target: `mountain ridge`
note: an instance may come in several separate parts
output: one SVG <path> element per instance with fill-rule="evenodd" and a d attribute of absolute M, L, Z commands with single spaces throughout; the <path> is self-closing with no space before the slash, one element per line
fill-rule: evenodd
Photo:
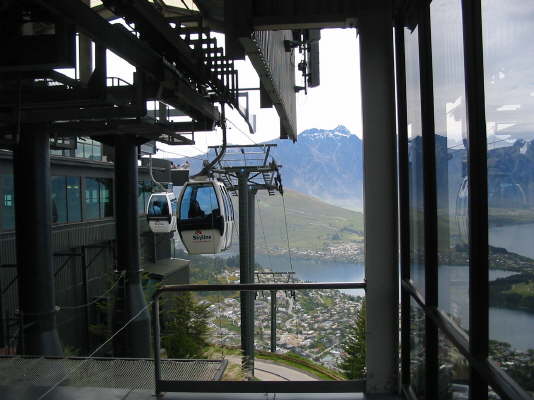
<path fill-rule="evenodd" d="M 278 164 L 282 165 L 281 171 L 283 186 L 319 199 L 330 204 L 357 211 L 361 210 L 363 206 L 363 169 L 362 140 L 341 124 L 332 129 L 311 128 L 303 131 L 298 135 L 298 140 L 295 144 L 287 140 L 278 139 L 264 143 L 273 143 L 278 146 L 271 150 L 271 154 Z M 198 158 L 179 158 L 172 160 L 179 165 L 189 159 L 192 174 L 198 171 L 202 168 L 202 160 Z M 211 159 L 215 156 L 211 151 L 207 156 Z"/>

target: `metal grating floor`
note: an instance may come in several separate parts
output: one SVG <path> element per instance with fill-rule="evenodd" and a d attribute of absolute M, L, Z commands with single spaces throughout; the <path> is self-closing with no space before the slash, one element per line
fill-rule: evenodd
<path fill-rule="evenodd" d="M 154 390 L 154 367 L 151 359 L 74 358 L 0 357 L 0 387 L 29 386 L 50 387 L 62 382 L 57 386 L 84 387 L 94 387 L 135 390 Z M 228 362 L 221 360 L 174 360 L 162 360 L 162 379 L 171 380 L 206 381 L 220 380 Z"/>

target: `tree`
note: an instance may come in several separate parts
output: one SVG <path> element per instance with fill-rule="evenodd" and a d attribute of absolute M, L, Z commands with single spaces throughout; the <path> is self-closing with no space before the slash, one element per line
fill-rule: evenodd
<path fill-rule="evenodd" d="M 354 327 L 353 326 L 342 344 L 342 350 L 343 350 L 340 363 L 337 365 L 348 379 L 363 379 L 366 375 L 366 303 L 364 299 L 361 304 Z"/>
<path fill-rule="evenodd" d="M 185 292 L 178 296 L 174 297 L 168 302 L 166 302 L 165 335 L 162 339 L 163 344 L 169 358 L 201 358 L 207 346 L 207 336 L 209 331 L 208 324 L 209 312 L 206 304 L 199 304 L 193 297 L 191 293 Z"/>

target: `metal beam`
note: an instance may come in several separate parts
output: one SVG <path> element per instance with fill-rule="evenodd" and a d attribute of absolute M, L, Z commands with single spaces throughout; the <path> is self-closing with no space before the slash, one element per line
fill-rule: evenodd
<path fill-rule="evenodd" d="M 239 186 L 239 241 L 240 263 L 240 283 L 245 284 L 253 283 L 254 277 L 251 273 L 250 261 L 249 202 L 248 172 L 243 171 L 238 174 Z M 254 371 L 254 294 L 249 292 L 241 292 L 240 296 L 241 300 L 241 347 L 243 351 L 243 366 L 248 376 L 253 377 Z"/>
<path fill-rule="evenodd" d="M 438 307 L 438 234 L 436 161 L 434 107 L 433 79 L 432 66 L 432 46 L 430 14 L 430 2 L 422 2 L 419 10 L 418 33 L 419 48 L 421 108 L 423 173 L 424 225 L 425 305 L 432 307 Z M 425 320 L 425 396 L 429 398 L 439 398 L 439 342 L 438 329 L 427 314 Z"/>
<path fill-rule="evenodd" d="M 64 0 L 47 1 L 43 0 L 36 0 L 39 4 L 70 22 L 75 24 L 96 43 L 112 51 L 133 65 L 140 68 L 158 82 L 165 82 L 161 98 L 166 103 L 181 108 L 179 104 L 185 104 L 200 114 L 212 119 L 218 120 L 218 113 L 211 103 L 195 92 L 180 78 L 180 73 L 161 56 L 145 43 L 126 30 L 121 24 L 110 24 L 91 9 L 80 1 Z M 171 99 L 177 99 L 176 103 Z"/>
<path fill-rule="evenodd" d="M 364 160 L 364 205 L 365 241 L 367 293 L 367 330 L 366 334 L 367 354 L 367 394 L 396 393 L 398 389 L 398 289 L 397 194 L 395 100 L 392 30 L 393 13 L 391 0 L 364 0 L 362 4 L 362 12 L 359 25 L 360 55 L 360 67 L 362 87 L 362 101 Z"/>
<path fill-rule="evenodd" d="M 118 291 L 118 298 L 115 304 L 115 330 L 122 328 L 126 323 L 130 324 L 117 338 L 114 344 L 114 350 L 115 356 L 140 357 L 150 357 L 150 321 L 141 282 L 141 272 L 139 248 L 139 226 L 137 201 L 138 179 L 137 154 L 137 143 L 134 138 L 117 134 L 115 138 L 115 186 L 116 202 L 117 270 L 123 272 Z"/>
<path fill-rule="evenodd" d="M 464 1 L 462 3 L 464 59 L 468 132 L 468 153 L 469 205 L 468 209 L 469 221 L 469 331 L 470 337 L 469 348 L 474 357 L 483 360 L 487 359 L 489 351 L 489 265 L 487 155 L 487 134 L 486 130 L 483 52 L 481 1 L 477 0 Z M 488 388 L 487 383 L 475 368 L 471 366 L 470 375 L 470 384 L 469 399 L 488 399 Z"/>
<path fill-rule="evenodd" d="M 20 139 L 15 148 L 14 156 L 15 211 L 18 284 L 21 334 L 20 332 L 18 353 L 30 355 L 62 356 L 63 352 L 57 329 L 54 275 L 52 259 L 51 223 L 50 168 L 49 136 L 47 134 L 35 135 L 29 129 L 39 129 L 39 127 L 24 126 L 20 134 Z"/>
<path fill-rule="evenodd" d="M 398 153 L 399 215 L 399 248 L 401 279 L 405 281 L 410 281 L 410 236 L 409 195 L 409 167 L 408 144 L 408 132 L 406 90 L 405 50 L 404 35 L 404 25 L 398 20 L 395 27 L 395 46 L 397 99 Z M 411 345 L 410 296 L 405 290 L 401 290 L 401 383 L 403 387 L 410 385 Z"/>

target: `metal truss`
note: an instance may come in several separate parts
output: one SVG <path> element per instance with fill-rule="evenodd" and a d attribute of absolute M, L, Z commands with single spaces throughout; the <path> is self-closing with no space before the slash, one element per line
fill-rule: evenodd
<path fill-rule="evenodd" d="M 238 189 L 238 176 L 242 173 L 246 173 L 250 190 L 267 190 L 270 196 L 274 195 L 276 191 L 283 193 L 283 187 L 279 170 L 282 166 L 278 164 L 270 154 L 271 148 L 276 147 L 276 144 L 257 144 L 253 145 L 228 145 L 224 154 L 212 170 L 213 173 L 218 174 L 220 178 L 224 183 L 228 191 L 237 197 Z M 217 157 L 222 151 L 222 146 L 210 146 L 209 148 L 215 151 Z"/>

